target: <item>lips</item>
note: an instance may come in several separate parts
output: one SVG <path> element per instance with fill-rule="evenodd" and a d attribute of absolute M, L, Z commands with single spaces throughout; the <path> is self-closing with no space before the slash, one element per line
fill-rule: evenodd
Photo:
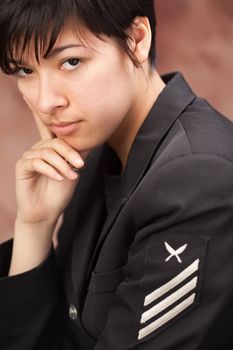
<path fill-rule="evenodd" d="M 77 122 L 69 122 L 53 123 L 51 124 L 51 128 L 52 132 L 56 134 L 57 135 L 67 135 L 75 131 L 80 123 L 80 121 L 75 121 Z"/>

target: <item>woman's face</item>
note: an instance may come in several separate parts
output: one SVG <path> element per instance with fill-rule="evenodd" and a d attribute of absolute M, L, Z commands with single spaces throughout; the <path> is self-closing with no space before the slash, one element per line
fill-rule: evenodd
<path fill-rule="evenodd" d="M 39 65 L 35 58 L 33 46 L 29 49 L 34 55 L 28 55 L 25 62 L 20 62 L 20 69 L 18 73 L 18 86 L 21 93 L 34 113 L 38 115 L 42 121 L 58 138 L 62 138 L 77 150 L 89 150 L 110 139 L 114 134 L 124 119 L 129 117 L 135 98 L 136 85 L 135 68 L 125 53 L 121 51 L 114 40 L 106 37 L 102 41 L 89 32 L 85 32 L 87 40 L 80 42 L 77 36 L 72 29 L 67 27 L 60 34 L 48 57 L 41 59 Z M 75 123 L 71 125 L 61 127 L 65 123 Z M 60 128 L 55 126 L 60 124 Z"/>

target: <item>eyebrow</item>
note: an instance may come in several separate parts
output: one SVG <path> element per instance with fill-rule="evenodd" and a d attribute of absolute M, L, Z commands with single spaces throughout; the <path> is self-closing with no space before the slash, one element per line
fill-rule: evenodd
<path fill-rule="evenodd" d="M 53 58 L 62 52 L 68 49 L 73 48 L 89 48 L 85 46 L 80 44 L 68 44 L 70 45 L 66 45 L 58 47 L 53 49 L 45 56 L 43 58 L 48 60 L 49 59 Z M 9 60 L 9 63 L 12 63 L 18 65 L 27 65 L 26 63 L 20 60 L 20 61 L 13 59 L 15 60 Z"/>
<path fill-rule="evenodd" d="M 71 44 L 69 45 L 61 46 L 53 49 L 46 55 L 45 59 L 49 59 L 54 57 L 56 56 L 65 50 L 69 49 L 70 48 L 79 47 L 86 48 L 85 46 L 78 44 Z"/>

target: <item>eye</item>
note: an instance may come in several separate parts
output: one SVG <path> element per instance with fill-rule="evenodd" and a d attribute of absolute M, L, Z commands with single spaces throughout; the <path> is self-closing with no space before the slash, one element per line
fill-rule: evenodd
<path fill-rule="evenodd" d="M 79 67 L 80 61 L 80 59 L 76 58 L 71 58 L 63 62 L 62 67 L 62 68 L 66 70 L 70 70 L 70 71 L 75 69 L 78 65 Z"/>
<path fill-rule="evenodd" d="M 15 72 L 15 75 L 20 77 L 24 77 L 32 74 L 33 72 L 33 70 L 29 68 L 23 67 L 18 67 Z"/>

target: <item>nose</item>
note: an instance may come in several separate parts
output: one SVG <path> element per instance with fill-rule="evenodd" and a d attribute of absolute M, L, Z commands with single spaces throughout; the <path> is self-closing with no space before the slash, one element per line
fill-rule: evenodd
<path fill-rule="evenodd" d="M 46 76 L 40 78 L 39 85 L 37 103 L 37 107 L 40 113 L 47 115 L 55 114 L 57 110 L 65 109 L 64 108 L 69 105 L 68 104 L 68 100 L 66 96 L 64 87 L 58 82 L 50 76 L 46 75 Z"/>

